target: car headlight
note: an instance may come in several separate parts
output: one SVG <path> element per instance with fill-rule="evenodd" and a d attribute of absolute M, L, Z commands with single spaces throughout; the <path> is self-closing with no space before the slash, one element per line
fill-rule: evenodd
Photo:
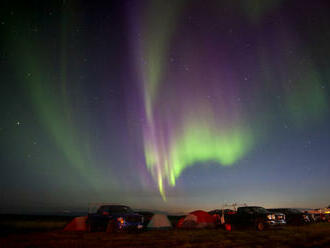
<path fill-rule="evenodd" d="M 268 217 L 267 218 L 270 220 L 274 220 L 275 218 L 275 214 L 270 214 L 266 216 Z"/>

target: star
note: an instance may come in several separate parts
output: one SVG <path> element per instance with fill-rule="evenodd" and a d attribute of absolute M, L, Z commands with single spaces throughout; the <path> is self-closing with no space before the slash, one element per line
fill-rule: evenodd
<path fill-rule="evenodd" d="M 20 126 L 21 124 L 20 120 L 19 122 L 18 120 L 16 123 L 17 126 Z"/>

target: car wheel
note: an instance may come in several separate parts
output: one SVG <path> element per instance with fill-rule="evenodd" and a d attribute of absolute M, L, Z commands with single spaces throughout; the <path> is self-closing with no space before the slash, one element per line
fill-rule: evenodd
<path fill-rule="evenodd" d="M 263 222 L 257 222 L 257 230 L 259 231 L 263 231 L 264 230 L 264 226 Z"/>

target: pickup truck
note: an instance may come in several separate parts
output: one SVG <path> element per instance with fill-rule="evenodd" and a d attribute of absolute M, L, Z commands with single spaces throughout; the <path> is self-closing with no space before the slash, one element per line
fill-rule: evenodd
<path fill-rule="evenodd" d="M 226 215 L 225 218 L 225 229 L 230 230 L 237 228 L 245 228 L 250 227 L 255 228 L 260 231 L 264 230 L 266 228 L 279 227 L 286 224 L 285 219 L 285 215 L 280 213 L 274 213 L 266 210 L 265 208 L 256 206 L 248 206 L 244 207 L 239 207 L 236 214 Z"/>
<path fill-rule="evenodd" d="M 88 230 L 92 232 L 99 231 L 112 232 L 128 230 L 139 230 L 143 228 L 143 217 L 139 214 L 134 213 L 132 209 L 126 206 L 120 205 L 103 205 L 98 208 L 97 213 L 88 214 L 87 223 Z"/>

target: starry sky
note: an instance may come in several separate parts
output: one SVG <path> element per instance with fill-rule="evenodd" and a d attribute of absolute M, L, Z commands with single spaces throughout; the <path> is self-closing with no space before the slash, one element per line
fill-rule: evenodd
<path fill-rule="evenodd" d="M 325 0 L 257 0 L 217 1 L 185 0 L 169 1 L 153 0 L 145 1 L 123 0 L 103 2 L 70 0 L 46 1 L 5 1 L 0 3 L 0 103 L 0 212 L 48 211 L 68 209 L 86 209 L 90 202 L 105 202 L 126 204 L 139 209 L 157 209 L 167 211 L 211 210 L 233 202 L 273 207 L 299 207 L 314 208 L 327 206 L 330 201 L 330 112 L 330 68 L 330 4 Z"/>

